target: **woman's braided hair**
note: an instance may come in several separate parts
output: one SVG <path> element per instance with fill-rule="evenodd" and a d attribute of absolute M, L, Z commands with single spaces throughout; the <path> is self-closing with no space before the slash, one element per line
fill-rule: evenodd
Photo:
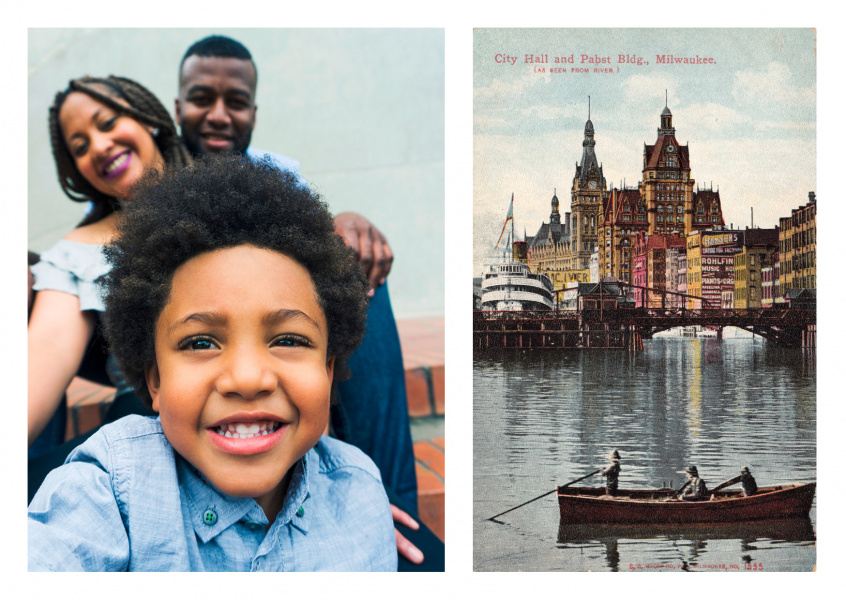
<path fill-rule="evenodd" d="M 112 76 L 105 78 L 86 77 L 70 81 L 68 88 L 58 93 L 49 111 L 49 125 L 52 148 L 61 187 L 68 197 L 77 202 L 91 201 L 94 206 L 79 225 L 86 225 L 100 220 L 118 208 L 117 199 L 100 192 L 80 173 L 64 139 L 59 122 L 59 113 L 66 98 L 73 92 L 82 92 L 120 114 L 130 117 L 141 123 L 159 129 L 153 139 L 168 167 L 183 167 L 191 164 L 192 158 L 179 137 L 174 122 L 163 105 L 149 90 L 128 78 Z M 117 102 L 116 98 L 126 101 L 130 106 Z M 113 93 L 103 92 L 104 87 Z"/>

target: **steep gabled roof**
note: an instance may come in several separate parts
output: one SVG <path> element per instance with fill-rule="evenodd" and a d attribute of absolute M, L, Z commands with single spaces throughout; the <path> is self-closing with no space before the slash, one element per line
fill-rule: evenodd
<path fill-rule="evenodd" d="M 650 169 L 665 168 L 659 166 L 659 160 L 663 150 L 668 145 L 672 144 L 676 150 L 673 154 L 679 157 L 679 165 L 682 170 L 690 170 L 689 150 L 688 146 L 680 146 L 674 135 L 659 135 L 654 145 L 644 145 L 644 151 L 647 158 L 644 170 Z"/>
<path fill-rule="evenodd" d="M 549 243 L 551 234 L 553 244 L 557 244 L 569 241 L 569 237 L 565 233 L 565 225 L 558 223 L 542 223 L 536 234 L 527 238 L 527 243 L 529 248 L 537 248 L 546 246 Z"/>
<path fill-rule="evenodd" d="M 643 221 L 637 221 L 633 218 L 637 213 L 637 207 L 641 200 L 640 191 L 636 189 L 631 189 L 615 190 L 609 197 L 609 201 L 606 203 L 604 213 L 606 223 L 611 223 L 618 225 L 632 226 L 638 223 L 646 224 L 646 220 L 645 215 Z M 622 219 L 624 214 L 632 215 L 632 221 L 624 223 Z M 610 199 L 616 197 L 616 203 L 612 205 Z M 629 207 L 629 212 L 625 212 L 625 207 Z"/>
<path fill-rule="evenodd" d="M 693 198 L 693 204 L 694 216 L 695 218 L 699 202 L 702 202 L 706 215 L 710 217 L 712 213 L 712 208 L 715 204 L 718 208 L 720 216 L 720 221 L 719 225 L 726 225 L 722 214 L 720 197 L 718 191 L 708 190 L 701 190 L 694 193 Z M 710 227 L 718 224 L 709 221 L 709 225 Z"/>

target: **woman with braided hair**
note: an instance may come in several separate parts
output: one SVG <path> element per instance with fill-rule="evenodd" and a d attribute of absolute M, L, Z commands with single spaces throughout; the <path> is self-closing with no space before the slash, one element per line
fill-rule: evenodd
<path fill-rule="evenodd" d="M 64 415 L 63 392 L 77 372 L 96 333 L 98 321 L 104 309 L 97 279 L 109 270 L 100 250 L 116 235 L 116 211 L 132 199 L 133 186 L 147 170 L 188 166 L 191 160 L 166 109 L 154 95 L 138 83 L 125 78 L 110 76 L 106 78 L 85 77 L 71 81 L 68 88 L 58 93 L 48 114 L 52 148 L 62 189 L 71 200 L 91 203 L 91 208 L 78 227 L 41 255 L 41 261 L 31 267 L 37 292 L 28 325 L 28 442 L 31 447 L 54 416 L 60 419 Z M 123 383 L 117 371 L 106 361 L 106 369 L 118 390 L 111 420 L 142 406 Z M 46 449 L 63 440 L 37 440 Z M 31 491 L 34 482 L 30 466 Z M 55 428 L 61 436 L 64 427 Z M 88 355 L 103 354 L 89 350 Z"/>

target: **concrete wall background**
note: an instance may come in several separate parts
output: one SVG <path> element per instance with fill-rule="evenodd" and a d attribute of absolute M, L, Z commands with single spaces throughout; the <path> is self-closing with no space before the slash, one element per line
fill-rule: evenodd
<path fill-rule="evenodd" d="M 228 35 L 248 46 L 258 67 L 257 120 L 251 145 L 299 159 L 303 176 L 324 196 L 334 213 L 350 210 L 366 215 L 387 237 L 397 257 L 388 281 L 396 317 L 444 314 L 444 40 L 443 29 L 303 29 L 281 30 L 251 29 L 29 29 L 28 40 L 28 247 L 41 252 L 69 232 L 82 217 L 84 207 L 69 200 L 60 189 L 48 139 L 47 112 L 54 96 L 69 80 L 83 75 L 102 76 L 111 74 L 130 77 L 152 90 L 172 112 L 177 88 L 177 68 L 182 55 L 192 42 L 212 33 Z"/>

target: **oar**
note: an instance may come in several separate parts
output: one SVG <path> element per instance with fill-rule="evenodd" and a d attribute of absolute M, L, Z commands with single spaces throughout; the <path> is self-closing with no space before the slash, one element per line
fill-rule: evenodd
<path fill-rule="evenodd" d="M 742 477 L 740 475 L 725 481 L 717 486 L 713 489 L 708 492 L 713 495 L 715 493 L 725 488 L 733 485 L 741 481 Z M 677 490 L 673 496 L 673 498 L 676 498 L 688 484 L 686 482 L 679 490 Z"/>
<path fill-rule="evenodd" d="M 732 478 L 720 484 L 711 491 L 712 494 L 725 488 L 734 485 L 742 480 L 742 475 L 737 476 Z"/>
<path fill-rule="evenodd" d="M 528 504 L 555 492 L 558 488 L 552 490 L 519 505 L 509 509 L 490 518 L 488 520 L 496 522 L 495 519 L 500 516 L 517 509 Z M 560 487 L 564 488 L 590 477 L 600 472 L 601 468 L 591 473 L 568 483 Z"/>

